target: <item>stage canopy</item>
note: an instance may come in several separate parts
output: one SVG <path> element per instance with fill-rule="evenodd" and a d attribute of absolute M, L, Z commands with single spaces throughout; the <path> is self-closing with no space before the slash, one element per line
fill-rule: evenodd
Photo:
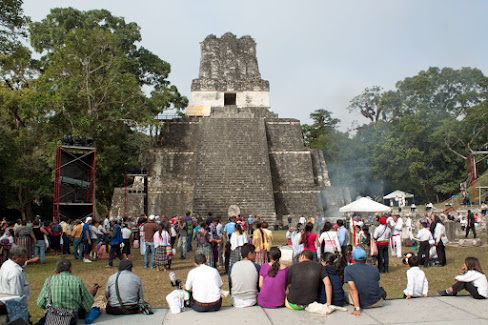
<path fill-rule="evenodd" d="M 339 209 L 339 212 L 344 213 L 381 213 L 390 212 L 391 208 L 365 197 L 362 197 L 357 200 Z"/>

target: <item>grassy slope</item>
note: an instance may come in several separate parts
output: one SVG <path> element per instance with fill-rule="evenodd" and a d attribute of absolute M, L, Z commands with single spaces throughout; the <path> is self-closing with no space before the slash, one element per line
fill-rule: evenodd
<path fill-rule="evenodd" d="M 488 271 L 488 253 L 486 247 L 463 248 L 448 246 L 446 250 L 448 265 L 444 268 L 433 267 L 425 270 L 429 283 L 429 294 L 434 296 L 437 289 L 443 289 L 452 284 L 454 276 L 459 274 L 465 257 L 469 255 L 478 257 L 484 269 Z M 167 273 L 143 268 L 143 257 L 139 254 L 139 250 L 133 250 L 131 257 L 135 266 L 133 272 L 142 278 L 145 298 L 154 308 L 167 307 L 165 296 L 173 290 L 169 282 Z M 59 258 L 48 254 L 46 265 L 34 265 L 27 267 L 26 274 L 31 288 L 32 296 L 29 302 L 29 310 L 32 316 L 32 320 L 37 321 L 45 312 L 36 306 L 36 300 L 46 278 L 54 272 L 55 261 Z M 74 261 L 73 274 L 82 278 L 88 287 L 97 282 L 103 286 L 98 295 L 103 295 L 108 277 L 116 271 L 116 267 L 109 269 L 105 269 L 106 261 L 100 261 L 92 263 L 85 263 L 78 261 Z M 400 260 L 395 258 L 390 261 L 390 273 L 381 276 L 381 284 L 388 293 L 388 298 L 402 298 L 403 290 L 406 286 L 406 273 L 407 267 L 402 264 Z M 173 268 L 178 278 L 185 280 L 189 271 L 193 266 L 192 259 L 195 252 L 190 252 L 186 261 L 177 259 L 173 262 Z M 274 231 L 274 245 L 280 245 L 285 243 L 285 231 Z M 227 275 L 222 274 L 223 289 L 228 290 Z M 224 301 L 224 305 L 230 305 L 230 297 Z M 115 265 L 119 265 L 116 260 Z"/>

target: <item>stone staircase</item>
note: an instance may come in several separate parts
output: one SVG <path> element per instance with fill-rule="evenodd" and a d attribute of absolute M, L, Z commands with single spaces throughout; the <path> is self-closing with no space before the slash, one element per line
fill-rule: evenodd
<path fill-rule="evenodd" d="M 195 212 L 205 215 L 209 212 L 213 212 L 215 216 L 227 217 L 227 210 L 230 205 L 236 205 L 240 207 L 241 215 L 246 216 L 250 214 L 260 215 L 263 220 L 275 218 L 275 207 L 264 118 L 203 118 L 200 123 L 200 131 L 197 149 L 194 196 L 193 207 Z"/>

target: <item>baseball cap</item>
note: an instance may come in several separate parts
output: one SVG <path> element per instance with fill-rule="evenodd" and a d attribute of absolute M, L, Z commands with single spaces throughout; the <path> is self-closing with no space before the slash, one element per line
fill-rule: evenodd
<path fill-rule="evenodd" d="M 87 217 L 85 221 L 86 222 L 88 222 L 92 220 L 92 217 Z"/>
<path fill-rule="evenodd" d="M 353 251 L 353 256 L 354 260 L 366 260 L 367 256 L 365 250 L 359 247 Z"/>
<path fill-rule="evenodd" d="M 149 221 L 150 219 L 151 221 L 155 219 L 155 216 L 154 215 L 150 215 L 149 217 Z"/>
<path fill-rule="evenodd" d="M 380 224 L 385 225 L 386 225 L 387 221 L 387 219 L 383 216 L 379 218 L 379 220 Z"/>

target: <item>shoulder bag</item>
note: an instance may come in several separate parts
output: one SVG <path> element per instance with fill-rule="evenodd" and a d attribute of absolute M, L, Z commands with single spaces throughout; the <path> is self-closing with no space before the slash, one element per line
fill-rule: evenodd
<path fill-rule="evenodd" d="M 49 301 L 49 303 L 46 307 L 45 324 L 56 325 L 70 325 L 73 318 L 77 323 L 78 313 L 74 310 L 70 310 L 52 305 L 51 285 L 51 277 L 48 278 L 47 286 Z"/>

